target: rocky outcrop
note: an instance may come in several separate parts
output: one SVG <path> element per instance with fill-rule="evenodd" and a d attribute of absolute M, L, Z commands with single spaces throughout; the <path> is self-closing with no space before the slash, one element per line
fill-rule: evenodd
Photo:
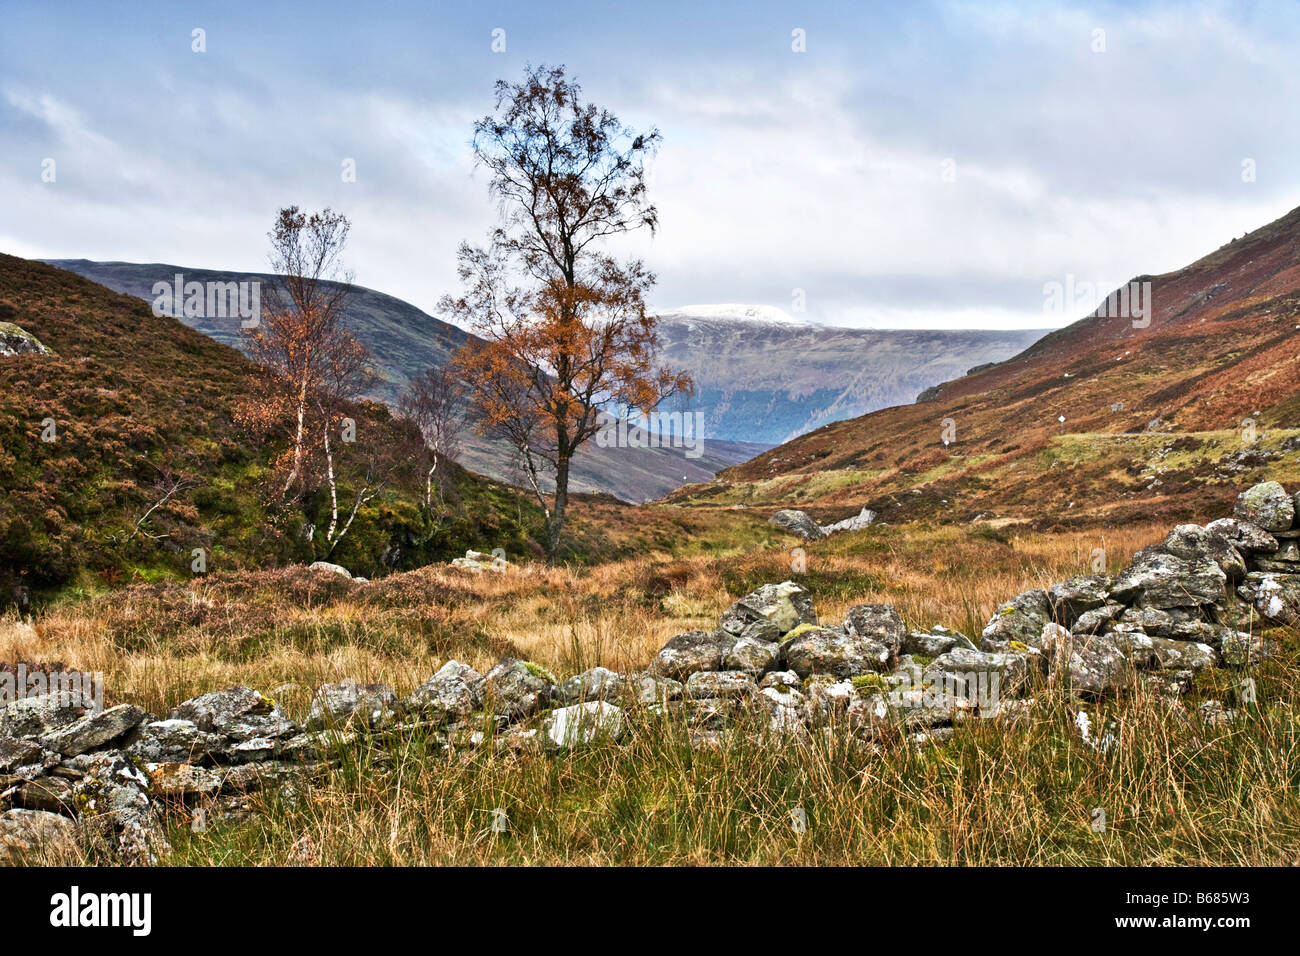
<path fill-rule="evenodd" d="M 768 523 L 809 541 L 820 540 L 826 536 L 821 527 L 803 511 L 792 509 L 782 509 L 773 514 L 769 519 Z"/>
<path fill-rule="evenodd" d="M 0 321 L 0 357 L 28 354 L 48 355 L 52 352 L 41 343 L 37 337 L 11 322 Z"/>
<path fill-rule="evenodd" d="M 1180 525 L 1161 543 L 1142 550 L 1118 575 L 1090 574 L 1022 593 L 998 608 L 976 642 L 951 629 L 909 630 L 895 608 L 884 604 L 855 604 L 839 624 L 821 624 L 806 588 L 794 581 L 763 585 L 726 608 L 715 629 L 687 632 L 668 640 L 645 672 L 623 674 L 597 666 L 562 682 L 536 663 L 507 657 L 485 674 L 452 660 L 403 700 L 387 685 L 343 681 L 318 687 L 304 728 L 291 721 L 274 701 L 249 687 L 235 686 L 187 700 L 161 719 L 127 703 L 96 714 L 90 701 L 52 695 L 0 705 L 0 862 L 110 852 L 123 862 L 145 864 L 166 856 L 163 808 L 215 817 L 247 813 L 247 793 L 296 782 L 359 745 L 384 746 L 389 734 L 419 733 L 443 749 L 494 747 L 552 752 L 618 744 L 662 716 L 685 728 L 694 744 L 713 745 L 725 733 L 745 733 L 776 743 L 807 741 L 813 732 L 841 733 L 872 747 L 886 738 L 920 744 L 942 740 L 963 720 L 991 719 L 1010 729 L 1044 692 L 1088 700 L 1149 689 L 1174 697 L 1188 692 L 1198 671 L 1253 667 L 1275 651 L 1267 627 L 1300 622 L 1300 532 L 1275 489 L 1261 486 L 1245 492 L 1234 516 L 1204 526 Z"/>

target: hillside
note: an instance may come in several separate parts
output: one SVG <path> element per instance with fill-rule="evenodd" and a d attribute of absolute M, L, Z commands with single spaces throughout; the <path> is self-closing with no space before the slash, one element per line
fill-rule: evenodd
<path fill-rule="evenodd" d="M 457 349 L 474 336 L 397 298 L 355 285 L 345 310 L 345 322 L 374 355 L 378 381 L 367 397 L 394 407 L 407 383 L 430 366 L 445 366 Z M 683 484 L 708 480 L 722 468 L 743 462 L 775 443 L 741 433 L 741 439 L 709 441 L 699 458 L 686 458 L 681 452 L 667 449 L 602 449 L 592 444 L 582 449 L 574 460 L 571 488 L 578 492 L 602 492 L 636 503 L 661 496 Z M 155 282 L 172 282 L 176 274 L 183 274 L 186 281 L 223 282 L 256 279 L 268 284 L 275 280 L 270 274 L 225 272 L 157 263 L 148 264 L 70 259 L 49 262 L 112 289 L 152 302 Z M 471 429 L 465 434 L 460 461 L 465 467 L 503 482 L 519 481 L 509 466 L 512 456 L 508 445 L 483 437 Z M 238 317 L 186 317 L 181 320 L 198 331 L 233 348 L 241 348 Z"/>
<path fill-rule="evenodd" d="M 275 448 L 254 446 L 234 424 L 233 409 L 252 381 L 254 366 L 234 350 L 167 317 L 155 317 L 145 303 L 46 264 L 0 255 L 0 319 L 36 337 L 52 354 L 0 355 L 0 586 L 0 604 L 8 603 L 14 585 L 41 591 L 76 584 L 85 588 L 190 575 L 193 548 L 205 548 L 209 569 L 276 566 L 323 557 L 297 533 L 303 515 L 286 527 L 285 515 L 267 515 L 258 503 L 261 482 Z M 454 467 L 448 492 L 455 513 L 435 529 L 422 519 L 416 493 L 424 477 L 399 469 L 389 491 L 366 507 L 331 559 L 362 575 L 415 566 L 475 547 L 526 553 L 534 514 L 509 491 Z M 364 403 L 354 408 L 359 434 L 375 434 L 384 446 L 399 449 L 416 438 L 380 405 Z M 141 520 L 163 494 L 156 487 L 165 474 L 186 480 L 185 490 Z M 320 522 L 326 502 L 313 500 L 304 518 Z"/>
<path fill-rule="evenodd" d="M 820 428 L 722 473 L 712 483 L 683 489 L 672 500 L 702 506 L 800 507 L 824 522 L 870 507 L 885 520 L 1031 522 L 1039 526 L 1113 526 L 1139 519 L 1163 520 L 1220 511 L 1241 483 L 1264 476 L 1295 480 L 1300 432 L 1300 364 L 1295 335 L 1300 326 L 1300 208 L 1178 271 L 1134 280 L 1151 283 L 1152 314 L 1148 328 L 1135 328 L 1130 317 L 1094 314 L 1051 334 L 1008 361 L 945 384 L 920 403 L 895 407 Z"/>
<path fill-rule="evenodd" d="M 761 314 L 750 317 L 687 308 L 659 314 L 659 326 L 664 356 L 672 365 L 690 370 L 699 389 L 693 407 L 703 410 L 707 436 L 722 438 L 742 438 L 776 445 L 831 422 L 911 401 L 927 388 L 964 374 L 968 369 L 1011 357 L 1042 336 L 1043 330 L 890 330 L 838 328 L 774 319 Z"/>

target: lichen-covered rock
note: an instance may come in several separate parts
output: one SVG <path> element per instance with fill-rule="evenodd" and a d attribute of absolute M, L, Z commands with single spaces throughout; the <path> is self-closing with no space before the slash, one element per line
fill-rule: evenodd
<path fill-rule="evenodd" d="M 213 769 L 182 763 L 145 763 L 143 770 L 149 781 L 149 793 L 157 797 L 180 798 L 218 794 L 222 786 L 222 775 Z"/>
<path fill-rule="evenodd" d="M 1070 689 L 1077 693 L 1095 696 L 1107 695 L 1117 693 L 1127 685 L 1131 672 L 1130 662 L 1114 642 L 1103 636 L 1083 636 L 1072 637 L 1065 650 L 1063 667 L 1068 679 Z"/>
<path fill-rule="evenodd" d="M 298 732 L 296 725 L 286 717 L 275 702 L 250 688 L 242 686 L 235 686 L 205 694 L 182 703 L 171 711 L 170 718 L 191 721 L 200 730 L 225 736 L 236 745 L 256 740 L 275 740 L 291 736 Z M 247 748 L 255 751 L 258 747 Z"/>
<path fill-rule="evenodd" d="M 632 674 L 628 679 L 629 695 L 638 703 L 648 705 L 659 704 L 682 698 L 683 684 L 674 679 L 649 673 Z"/>
<path fill-rule="evenodd" d="M 345 568 L 339 565 L 324 561 L 316 561 L 309 565 L 309 570 L 316 571 L 325 571 L 348 579 L 352 579 L 352 574 Z"/>
<path fill-rule="evenodd" d="M 1104 631 L 1125 613 L 1126 609 L 1121 603 L 1109 602 L 1102 606 L 1091 609 L 1080 614 L 1070 627 L 1071 633 L 1080 634 L 1097 634 Z"/>
<path fill-rule="evenodd" d="M 1212 534 L 1220 534 L 1235 548 L 1247 555 L 1272 553 L 1278 549 L 1278 541 L 1273 535 L 1251 522 L 1229 517 L 1212 521 L 1205 526 L 1205 530 Z"/>
<path fill-rule="evenodd" d="M 341 727 L 351 722 L 363 727 L 377 728 L 391 723 L 397 712 L 397 696 L 389 685 L 377 683 L 362 684 L 349 678 L 340 682 L 323 684 L 315 691 L 306 725 L 307 730 L 319 730 L 328 727 Z"/>
<path fill-rule="evenodd" d="M 1142 631 L 1122 629 L 1111 631 L 1106 636 L 1128 659 L 1135 667 L 1162 670 L 1187 670 L 1196 671 L 1217 665 L 1218 656 L 1213 647 L 1204 643 L 1175 640 L 1151 636 Z"/>
<path fill-rule="evenodd" d="M 1241 668 L 1258 666 L 1262 661 L 1276 652 L 1276 648 L 1273 642 L 1259 634 L 1239 631 L 1225 628 L 1220 637 L 1219 650 L 1223 665 L 1227 667 Z"/>
<path fill-rule="evenodd" d="M 558 696 L 560 700 L 570 704 L 603 700 L 616 700 L 624 695 L 626 688 L 626 680 L 623 675 L 603 667 L 597 666 L 570 678 L 560 685 Z"/>
<path fill-rule="evenodd" d="M 1218 565 L 1229 581 L 1238 581 L 1247 573 L 1244 555 L 1231 543 L 1226 535 L 1195 524 L 1182 524 L 1175 527 L 1168 535 L 1163 544 L 1164 550 L 1178 557 L 1190 560 L 1208 558 Z"/>
<path fill-rule="evenodd" d="M 603 700 L 585 702 L 557 709 L 548 714 L 542 726 L 543 743 L 550 748 L 570 748 L 591 744 L 602 739 L 617 742 L 624 734 L 623 711 L 618 707 Z"/>
<path fill-rule="evenodd" d="M 776 629 L 775 637 L 782 636 L 800 624 L 816 624 L 817 618 L 811 599 L 803 587 L 791 580 L 776 584 L 764 585 L 736 601 L 720 618 L 720 628 L 729 634 L 738 635 L 745 634 L 748 628 L 757 622 L 770 622 Z M 764 639 L 775 639 L 768 633 L 756 635 Z"/>
<path fill-rule="evenodd" d="M 12 737 L 0 737 L 0 775 L 10 775 L 31 778 L 41 775 L 45 770 L 58 763 L 57 755 L 49 752 L 36 742 Z"/>
<path fill-rule="evenodd" d="M 902 655 L 918 655 L 931 658 L 937 657 L 957 647 L 966 647 L 970 649 L 977 649 L 975 644 L 962 633 L 939 626 L 933 626 L 929 633 L 916 631 L 909 632 L 904 638 L 899 650 Z"/>
<path fill-rule="evenodd" d="M 813 675 L 824 674 L 843 679 L 866 673 L 886 670 L 892 655 L 889 646 L 872 638 L 853 636 L 837 629 L 810 626 L 794 630 L 781 647 L 787 668 L 806 678 Z"/>
<path fill-rule="evenodd" d="M 980 648 L 990 652 L 1006 652 L 1014 642 L 1032 647 L 1038 640 L 1044 625 L 1051 620 L 1051 606 L 1046 592 L 1041 589 L 1033 589 L 1022 593 L 1002 605 L 986 625 L 981 635 Z"/>
<path fill-rule="evenodd" d="M 826 535 L 821 526 L 802 511 L 791 509 L 782 509 L 772 515 L 768 523 L 810 541 L 822 540 Z"/>
<path fill-rule="evenodd" d="M 548 671 L 534 663 L 511 658 L 502 660 L 485 675 L 484 685 L 486 705 L 493 713 L 503 716 L 509 720 L 516 720 L 530 715 L 550 704 L 557 691 L 555 679 Z"/>
<path fill-rule="evenodd" d="M 1105 606 L 1113 580 L 1107 573 L 1073 577 L 1053 585 L 1048 591 L 1048 599 L 1054 616 L 1057 622 L 1068 628 L 1084 613 Z"/>
<path fill-rule="evenodd" d="M 120 752 L 106 751 L 76 759 L 83 761 L 84 775 L 73 788 L 73 800 L 78 812 L 78 830 L 86 841 L 111 848 L 126 865 L 151 865 L 157 862 L 170 850 L 156 805 L 147 797 L 148 777 Z"/>
<path fill-rule="evenodd" d="M 10 799 L 14 807 L 32 810 L 38 810 L 70 816 L 75 815 L 76 809 L 73 797 L 73 786 L 71 781 L 59 776 L 44 776 L 29 780 L 24 780 L 14 787 Z"/>
<path fill-rule="evenodd" d="M 62 727 L 43 737 L 42 742 L 44 746 L 65 756 L 75 756 L 101 748 L 131 731 L 142 721 L 145 715 L 141 709 L 131 704 L 123 704 L 96 714 L 87 714 L 72 723 Z"/>
<path fill-rule="evenodd" d="M 78 857 L 74 823 L 62 815 L 41 810 L 11 809 L 0 813 L 0 865 L 65 864 L 73 862 Z"/>
<path fill-rule="evenodd" d="M 508 561 L 500 554 L 492 554 L 480 552 L 471 549 L 466 551 L 465 556 L 454 559 L 449 563 L 453 567 L 473 573 L 481 573 L 485 571 L 504 573 L 508 567 Z"/>
<path fill-rule="evenodd" d="M 1174 616 L 1168 611 L 1156 608 L 1141 607 L 1124 609 L 1116 622 L 1132 630 L 1141 630 L 1153 636 L 1172 637 L 1175 625 Z"/>
<path fill-rule="evenodd" d="M 1133 563 L 1118 575 L 1111 593 L 1116 600 L 1141 607 L 1166 609 L 1176 607 L 1199 607 L 1224 603 L 1227 576 L 1215 561 L 1208 557 L 1181 558 L 1159 548 L 1147 548 L 1135 555 Z"/>
<path fill-rule="evenodd" d="M 75 722 L 93 709 L 93 703 L 83 695 L 75 693 L 56 692 L 32 697 L 22 697 L 0 705 L 0 736 L 21 737 L 35 737 L 44 736 Z"/>
<path fill-rule="evenodd" d="M 34 335 L 17 325 L 6 321 L 0 321 L 0 357 L 4 357 L 25 354 L 50 355 L 51 351 Z"/>
<path fill-rule="evenodd" d="M 685 696 L 692 699 L 716 699 L 749 698 L 756 694 L 758 689 L 751 675 L 738 671 L 722 671 L 706 672 L 702 671 L 691 674 L 684 687 Z"/>
<path fill-rule="evenodd" d="M 1294 500 L 1278 481 L 1267 481 L 1256 485 L 1241 494 L 1234 507 L 1234 517 L 1254 524 L 1268 532 L 1288 531 L 1294 522 L 1296 511 Z"/>
<path fill-rule="evenodd" d="M 928 682 L 945 681 L 955 686 L 970 682 L 973 674 L 977 683 L 983 679 L 980 675 L 998 675 L 999 694 L 1011 693 L 1022 688 L 1039 666 L 1032 655 L 1026 652 L 992 652 L 962 648 L 955 648 L 934 660 L 926 670 L 925 677 Z"/>
<path fill-rule="evenodd" d="M 768 727 L 771 732 L 780 736 L 797 735 L 803 737 L 805 730 L 805 712 L 806 698 L 795 686 L 781 683 L 768 685 L 760 690 L 759 699 L 768 717 Z"/>
<path fill-rule="evenodd" d="M 732 636 L 720 631 L 710 632 L 694 631 L 677 635 L 669 640 L 658 653 L 647 670 L 650 675 L 668 677 L 683 682 L 694 672 L 718 670 L 721 666 L 724 650 L 730 647 L 734 640 Z"/>
<path fill-rule="evenodd" d="M 895 607 L 887 604 L 860 604 L 850 608 L 847 613 L 843 628 L 850 637 L 870 640 L 886 646 L 893 656 L 898 653 L 906 635 L 904 624 Z"/>
<path fill-rule="evenodd" d="M 474 669 L 453 659 L 444 664 L 431 678 L 415 690 L 404 702 L 403 708 L 406 712 L 437 724 L 465 717 L 483 705 L 484 678 Z"/>
<path fill-rule="evenodd" d="M 724 670 L 744 671 L 753 674 L 760 674 L 776 666 L 780 658 L 781 649 L 779 644 L 773 641 L 767 641 L 741 635 L 727 646 L 722 656 L 721 667 Z"/>
<path fill-rule="evenodd" d="M 222 735 L 201 731 L 194 722 L 180 718 L 143 723 L 131 737 L 125 749 L 128 754 L 148 763 L 193 763 L 208 762 L 214 754 L 221 753 L 224 749 L 226 741 Z"/>
<path fill-rule="evenodd" d="M 1280 574 L 1269 572 L 1251 572 L 1238 587 L 1238 595 L 1244 600 L 1250 602 L 1261 617 L 1269 623 L 1293 626 L 1300 623 L 1300 574 Z"/>

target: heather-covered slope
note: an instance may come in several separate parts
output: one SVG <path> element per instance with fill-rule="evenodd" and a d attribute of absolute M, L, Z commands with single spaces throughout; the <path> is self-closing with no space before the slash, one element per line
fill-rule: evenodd
<path fill-rule="evenodd" d="M 253 445 L 233 422 L 234 403 L 247 392 L 254 368 L 238 352 L 167 317 L 155 317 L 145 303 L 46 264 L 0 255 L 0 322 L 12 323 L 39 339 L 52 354 L 0 355 L 0 594 L 0 605 L 9 603 L 15 586 L 46 590 L 76 581 L 86 586 L 191 575 L 193 548 L 205 548 L 208 568 L 266 567 L 323 557 L 290 528 L 269 519 L 258 503 L 262 479 L 274 449 Z M 392 489 L 365 508 L 331 559 L 362 575 L 415 566 L 474 546 L 524 552 L 532 509 L 518 505 L 512 492 L 454 468 L 450 494 L 455 514 L 433 529 L 422 520 L 417 503 L 424 476 L 400 470 Z M 365 403 L 355 408 L 358 432 L 395 447 L 414 438 L 380 405 Z M 186 488 L 136 526 L 162 495 L 155 487 L 164 473 L 186 480 Z M 308 505 L 310 521 L 323 515 L 324 500 Z"/>
<path fill-rule="evenodd" d="M 806 507 L 820 521 L 844 517 L 867 505 L 891 522 L 913 519 L 1031 521 L 1041 525 L 1112 525 L 1141 517 L 1162 520 L 1221 510 L 1244 480 L 1266 477 L 1295 481 L 1300 434 L 1300 209 L 1177 271 L 1138 279 L 1151 282 L 1152 315 L 1149 327 L 1136 327 L 1130 316 L 1089 316 L 1044 338 L 1011 360 L 948 383 L 930 399 L 826 426 L 720 474 L 713 483 L 680 490 L 674 500 L 698 504 Z"/>

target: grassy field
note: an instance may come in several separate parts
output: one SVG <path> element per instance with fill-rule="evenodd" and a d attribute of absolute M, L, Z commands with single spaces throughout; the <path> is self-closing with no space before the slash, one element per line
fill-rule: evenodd
<path fill-rule="evenodd" d="M 179 864 L 597 863 L 1182 864 L 1288 863 L 1300 838 L 1297 645 L 1287 634 L 1284 653 L 1259 672 L 1258 701 L 1233 722 L 1206 723 L 1194 714 L 1201 695 L 1234 705 L 1234 686 L 1200 686 L 1190 708 L 1137 689 L 1093 718 L 1115 730 L 1117 745 L 1100 754 L 1078 739 L 1071 702 L 1048 693 L 1012 726 L 971 720 L 942 746 L 912 747 L 897 739 L 864 748 L 836 734 L 804 746 L 767 747 L 740 733 L 711 748 L 690 747 L 688 728 L 647 713 L 632 714 L 631 742 L 557 756 L 490 748 L 451 755 L 417 735 L 349 749 L 341 765 L 291 793 L 252 798 L 264 815 L 194 833 L 178 813 L 171 835 Z M 145 585 L 50 607 L 34 620 L 0 622 L 0 660 L 52 660 L 105 674 L 111 700 L 132 700 L 160 714 L 189 696 L 238 682 L 269 692 L 300 720 L 318 683 L 345 677 L 389 683 L 405 695 L 453 656 L 482 670 L 506 654 L 536 661 L 562 677 L 598 664 L 622 671 L 641 669 L 672 634 L 711 625 L 732 599 L 761 583 L 795 578 L 813 591 L 823 621 L 839 621 L 848 606 L 868 600 L 894 603 L 910 626 L 940 624 L 976 633 L 1000 602 L 1018 591 L 1089 571 L 1099 548 L 1115 570 L 1139 547 L 1164 536 L 1161 527 L 1013 537 L 992 529 L 879 527 L 795 549 L 794 539 L 755 546 L 752 523 L 715 524 L 707 548 L 697 540 L 678 557 L 615 561 L 583 569 L 520 564 L 501 576 L 428 568 L 366 584 L 295 570 L 211 576 L 186 584 Z M 1106 811 L 1106 832 L 1091 828 L 1096 807 Z M 506 834 L 490 826 L 498 808 L 509 821 Z M 797 807 L 809 821 L 801 833 L 790 822 Z M 667 518 L 647 513 L 644 527 Z"/>

